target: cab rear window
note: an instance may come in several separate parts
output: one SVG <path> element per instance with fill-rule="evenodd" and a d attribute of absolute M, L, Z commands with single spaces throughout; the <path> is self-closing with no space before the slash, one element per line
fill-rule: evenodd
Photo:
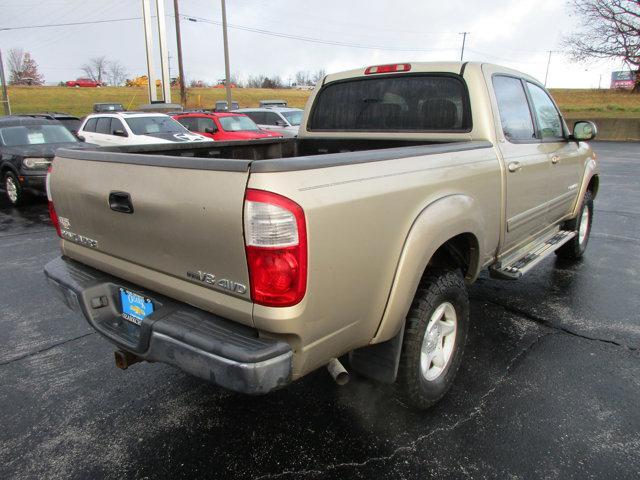
<path fill-rule="evenodd" d="M 320 91 L 316 99 L 308 124 L 308 130 L 317 131 L 359 131 L 378 132 L 382 131 L 441 132 L 463 132 L 471 130 L 471 119 L 468 92 L 465 84 L 459 76 L 451 74 L 406 74 L 394 76 L 386 76 L 341 81 L 329 84 Z"/>

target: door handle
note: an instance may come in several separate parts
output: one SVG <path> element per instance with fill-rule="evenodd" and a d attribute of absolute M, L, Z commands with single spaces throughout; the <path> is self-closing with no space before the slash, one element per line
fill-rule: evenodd
<path fill-rule="evenodd" d="M 520 163 L 521 162 L 513 161 L 515 162 L 510 162 L 508 165 L 508 170 L 513 173 L 519 171 L 522 167 Z"/>
<path fill-rule="evenodd" d="M 558 164 L 560 160 L 559 156 L 555 155 L 551 158 L 552 165 L 553 164 Z"/>
<path fill-rule="evenodd" d="M 109 195 L 109 205 L 112 210 L 121 213 L 131 214 L 134 213 L 134 210 L 130 195 L 129 193 L 125 192 L 116 191 L 112 191 Z"/>

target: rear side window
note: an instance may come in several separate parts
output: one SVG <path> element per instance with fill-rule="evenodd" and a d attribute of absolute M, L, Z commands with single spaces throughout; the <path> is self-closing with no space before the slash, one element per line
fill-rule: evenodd
<path fill-rule="evenodd" d="M 96 130 L 97 118 L 90 118 L 86 123 L 84 126 L 83 131 L 90 132 L 95 132 Z"/>
<path fill-rule="evenodd" d="M 507 140 L 535 141 L 535 131 L 532 118 L 524 88 L 520 79 L 512 77 L 502 76 L 495 76 L 493 79 L 493 84 L 504 134 Z"/>
<path fill-rule="evenodd" d="M 100 117 L 98 119 L 95 132 L 97 133 L 104 134 L 111 134 L 111 130 L 110 128 L 111 122 L 111 118 L 109 117 Z"/>
<path fill-rule="evenodd" d="M 217 128 L 213 120 L 213 119 L 206 117 L 198 117 L 197 120 L 197 132 L 206 132 L 206 128 L 207 129 L 214 131 L 218 129 Z"/>
<path fill-rule="evenodd" d="M 563 138 L 563 129 L 560 115 L 549 95 L 541 88 L 534 84 L 527 82 L 527 86 L 529 90 L 542 139 L 551 138 Z"/>
<path fill-rule="evenodd" d="M 348 131 L 437 131 L 457 132 L 471 131 L 471 118 L 467 88 L 459 77 L 452 75 L 419 74 L 359 79 L 329 84 L 321 90 L 315 102 L 309 123 L 309 130 Z"/>

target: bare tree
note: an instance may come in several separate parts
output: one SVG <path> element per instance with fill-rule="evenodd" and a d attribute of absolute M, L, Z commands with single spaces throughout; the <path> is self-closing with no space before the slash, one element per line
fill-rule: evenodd
<path fill-rule="evenodd" d="M 14 48 L 8 51 L 8 55 L 7 62 L 9 70 L 9 84 L 16 84 L 21 77 L 23 68 L 24 56 L 24 49 Z"/>
<path fill-rule="evenodd" d="M 322 80 L 323 80 L 326 75 L 326 73 L 325 69 L 320 69 L 315 72 L 314 73 L 312 78 L 313 80 L 313 86 Z"/>
<path fill-rule="evenodd" d="M 638 74 L 640 67 L 640 0 L 571 0 L 570 4 L 573 13 L 580 18 L 581 29 L 565 38 L 563 43 L 568 49 L 573 60 L 582 62 L 597 58 L 603 59 L 618 58 L 623 60 L 636 74 L 636 83 L 633 91 L 640 92 L 640 81 Z"/>
<path fill-rule="evenodd" d="M 89 62 L 82 65 L 81 69 L 87 77 L 96 82 L 102 83 L 106 77 L 109 62 L 106 56 L 102 56 L 98 57 L 90 58 Z"/>
<path fill-rule="evenodd" d="M 108 79 L 109 84 L 113 86 L 120 86 L 125 82 L 127 75 L 126 69 L 122 63 L 116 60 L 112 61 L 108 61 L 106 68 L 106 75 Z"/>
<path fill-rule="evenodd" d="M 249 88 L 262 88 L 262 85 L 266 77 L 265 75 L 261 74 L 257 75 L 251 75 L 248 77 L 247 86 Z"/>

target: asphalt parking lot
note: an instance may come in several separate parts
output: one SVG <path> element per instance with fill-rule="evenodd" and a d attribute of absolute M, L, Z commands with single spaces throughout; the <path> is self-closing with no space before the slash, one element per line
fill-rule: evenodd
<path fill-rule="evenodd" d="M 41 268 L 57 254 L 57 238 L 49 223 L 46 205 L 37 201 L 18 211 L 0 202 L 0 304 L 0 478 L 336 478 L 634 478 L 640 478 L 640 143 L 594 143 L 603 169 L 591 240 L 586 258 L 580 264 L 564 264 L 552 257 L 519 282 L 502 282 L 483 276 L 472 288 L 471 331 L 463 364 L 452 391 L 438 406 L 422 414 L 407 409 L 392 389 L 356 377 L 345 387 L 337 387 L 323 369 L 288 388 L 263 397 L 248 397 L 224 391 L 162 364 L 138 364 L 123 372 L 115 368 L 111 346 L 58 301 L 47 285 Z"/>

